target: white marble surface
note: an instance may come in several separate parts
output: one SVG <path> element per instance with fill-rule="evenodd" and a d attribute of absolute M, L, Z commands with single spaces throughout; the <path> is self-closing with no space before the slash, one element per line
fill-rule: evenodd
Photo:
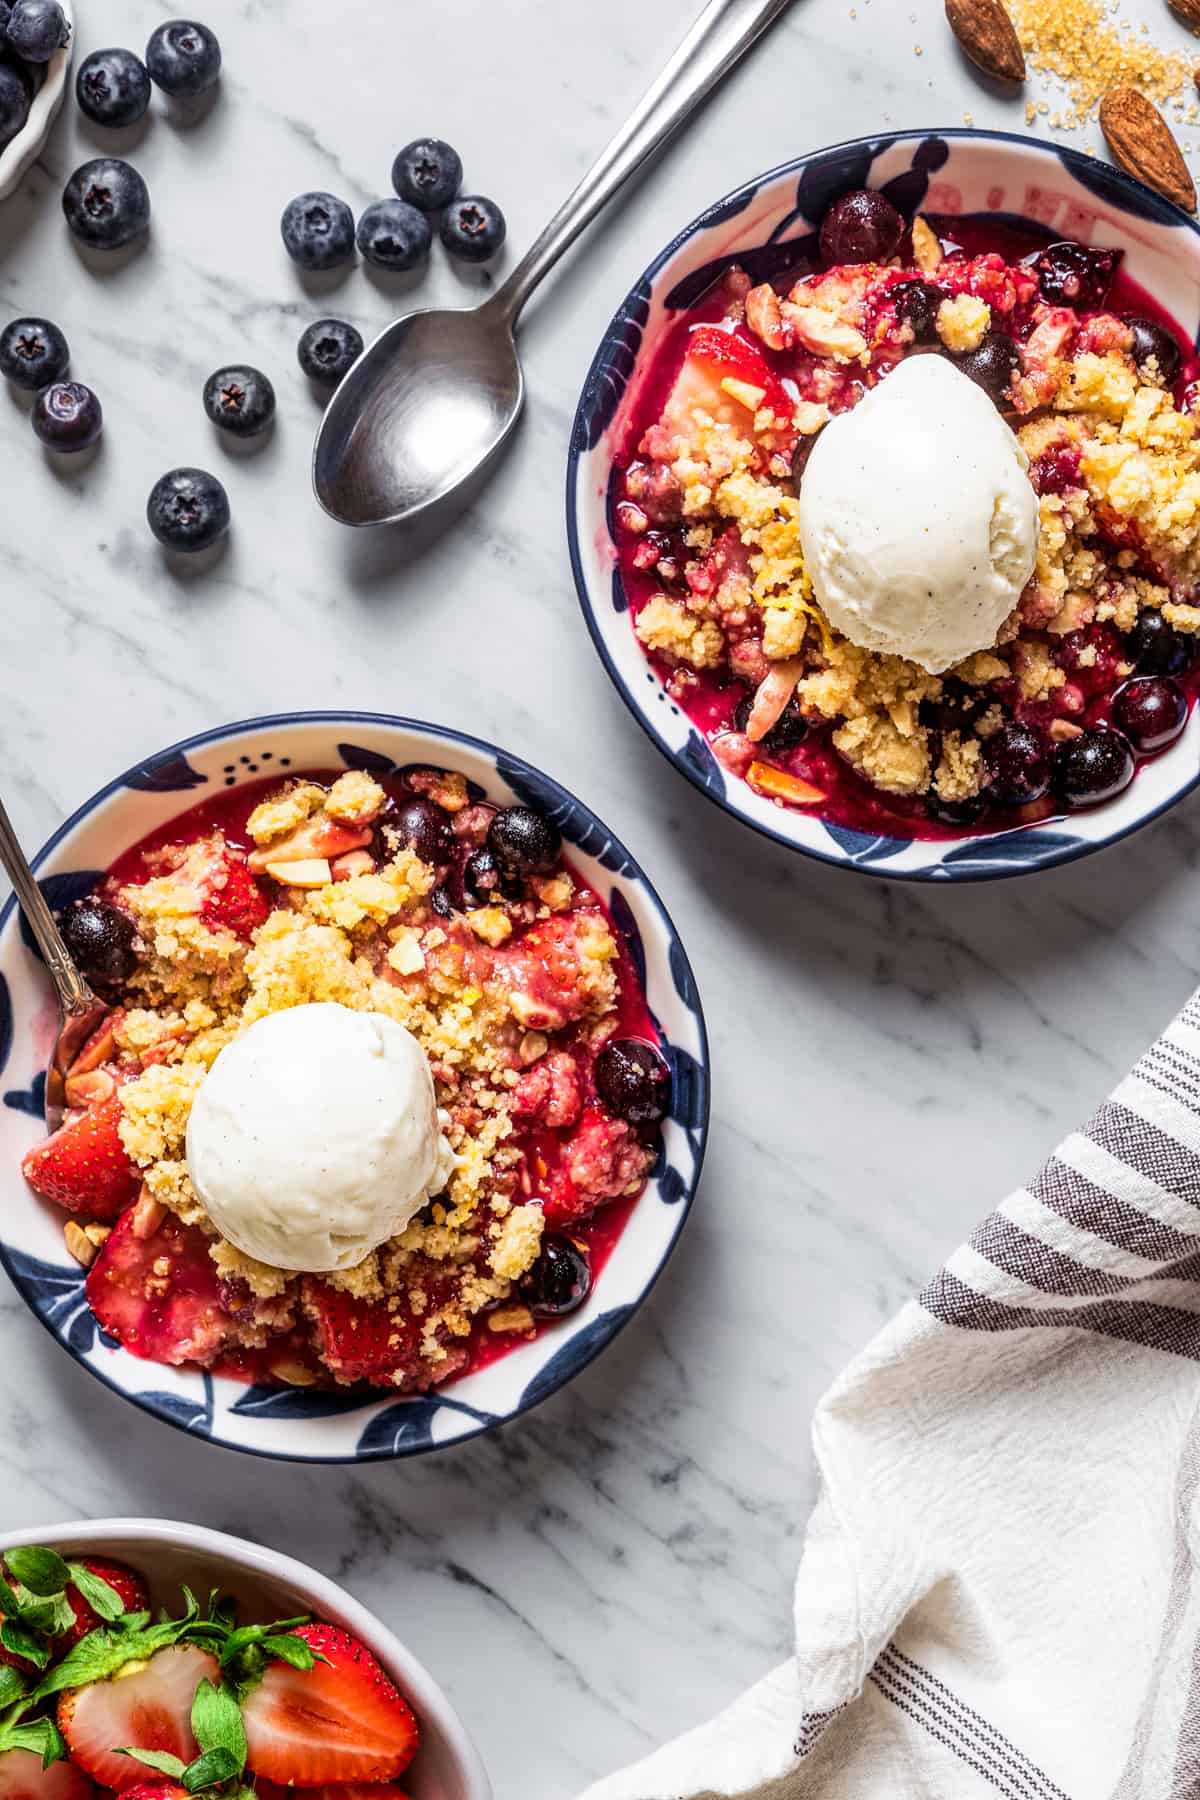
<path fill-rule="evenodd" d="M 357 205 L 384 191 L 394 148 L 427 130 L 461 146 L 471 187 L 496 194 L 522 247 L 651 77 L 690 19 L 696 0 L 527 0 L 329 5 L 205 0 L 227 55 L 219 103 L 199 125 L 179 130 L 159 110 L 134 150 L 157 209 L 150 248 L 110 274 L 86 268 L 66 236 L 57 195 L 70 168 L 97 149 L 69 106 L 39 165 L 0 213 L 0 316 L 44 311 L 69 332 L 77 374 L 100 391 L 109 423 L 99 458 L 74 472 L 49 466 L 17 402 L 0 393 L 0 704 L 4 790 L 19 829 L 33 845 L 105 777 L 177 736 L 238 716 L 297 705 L 392 709 L 464 726 L 522 751 L 585 796 L 642 857 L 678 922 L 698 970 L 714 1044 L 715 1111 L 708 1167 L 689 1232 L 651 1304 L 602 1362 L 518 1429 L 435 1459 L 360 1472 L 276 1468 L 208 1450 L 126 1409 L 61 1355 L 7 1288 L 0 1292 L 0 1430 L 8 1449 L 0 1528 L 121 1511 L 195 1519 L 277 1544 L 342 1578 L 427 1657 L 469 1719 L 502 1796 L 559 1797 L 711 1712 L 787 1651 L 791 1576 L 814 1483 L 807 1419 L 829 1379 L 973 1223 L 1101 1095 L 1200 977 L 1193 881 L 1200 854 L 1200 799 L 1099 860 L 1013 885 L 920 892 L 809 866 L 750 836 L 687 787 L 631 723 L 582 628 L 565 556 L 561 480 L 570 413 L 594 343 L 626 288 L 668 235 L 728 186 L 801 150 L 881 127 L 984 123 L 1023 129 L 1023 105 L 985 92 L 953 49 L 937 0 L 805 0 L 571 262 L 527 318 L 529 412 L 507 462 L 456 532 L 423 546 L 345 534 L 318 514 L 306 478 L 315 407 L 293 363 L 299 329 L 327 310 L 379 328 L 396 299 L 359 269 L 327 293 L 307 294 L 279 246 L 278 211 L 295 191 L 327 184 Z M 163 468 L 191 460 L 220 470 L 230 488 L 236 527 L 227 557 L 188 580 L 168 569 L 142 524 L 145 494 Z M 265 452 L 234 460 L 214 441 L 198 399 L 207 372 L 238 357 L 263 365 L 280 392 L 280 426 Z M 166 10 L 146 0 L 82 0 L 80 47 L 142 42 Z M 437 258 L 422 294 L 461 297 L 464 284 Z M 1160 40 L 1189 44 L 1160 4 L 1152 15 Z"/>

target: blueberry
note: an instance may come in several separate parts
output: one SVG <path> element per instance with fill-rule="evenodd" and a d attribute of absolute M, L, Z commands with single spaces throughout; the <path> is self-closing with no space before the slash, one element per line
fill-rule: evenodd
<path fill-rule="evenodd" d="M 281 235 L 288 254 L 299 266 L 311 270 L 326 270 L 350 261 L 354 253 L 355 232 L 353 214 L 346 203 L 332 194 L 321 191 L 309 191 L 288 202 L 281 217 Z"/>
<path fill-rule="evenodd" d="M 929 343 L 938 340 L 937 319 L 939 308 L 947 296 L 942 288 L 919 279 L 910 279 L 898 283 L 889 290 L 899 319 L 911 327 L 916 343 Z"/>
<path fill-rule="evenodd" d="M 382 269 L 395 272 L 413 269 L 428 259 L 432 241 L 432 231 L 428 218 L 419 209 L 400 199 L 385 199 L 373 203 L 365 209 L 358 222 L 356 237 L 359 250 L 365 260 Z"/>
<path fill-rule="evenodd" d="M 456 199 L 445 211 L 440 226 L 441 241 L 448 254 L 460 260 L 475 263 L 486 261 L 498 253 L 506 238 L 506 221 L 500 208 L 491 200 L 483 196 L 469 196 Z"/>
<path fill-rule="evenodd" d="M 1096 309 L 1103 306 L 1116 271 L 1124 257 L 1121 250 L 1089 248 L 1073 242 L 1059 242 L 1050 245 L 1037 256 L 1033 263 L 1042 296 L 1049 304 L 1084 309 Z"/>
<path fill-rule="evenodd" d="M 955 358 L 955 365 L 986 391 L 995 404 L 1000 407 L 1011 403 L 1010 387 L 1014 377 L 1020 373 L 1023 365 L 1020 350 L 1012 338 L 999 331 L 990 331 L 978 347 Z"/>
<path fill-rule="evenodd" d="M 28 80 L 24 73 L 9 61 L 0 61 L 0 147 L 10 142 L 24 127 L 28 118 L 31 102 L 31 93 Z"/>
<path fill-rule="evenodd" d="M 799 703 L 793 693 L 779 718 L 760 741 L 767 750 L 783 751 L 793 747 L 807 736 L 808 724 L 801 710 Z M 733 719 L 735 730 L 745 733 L 753 705 L 753 696 L 747 695 L 737 704 Z"/>
<path fill-rule="evenodd" d="M 217 37 L 208 27 L 192 21 L 172 20 L 161 25 L 152 33 L 147 46 L 145 60 L 150 77 L 161 90 L 172 97 L 192 98 L 208 90 L 217 80 L 221 66 L 221 51 Z"/>
<path fill-rule="evenodd" d="M 520 1283 L 520 1293 L 535 1315 L 546 1317 L 563 1316 L 578 1309 L 586 1299 L 591 1285 L 591 1272 L 587 1257 L 571 1240 L 559 1235 L 547 1235 L 543 1238 L 538 1257 Z"/>
<path fill-rule="evenodd" d="M 1128 786 L 1134 775 L 1134 758 L 1128 741 L 1116 730 L 1100 727 L 1085 729 L 1080 736 L 1056 745 L 1052 760 L 1052 779 L 1056 794 L 1068 808 L 1086 808 L 1113 798 Z"/>
<path fill-rule="evenodd" d="M 5 32 L 8 47 L 28 64 L 46 64 L 58 50 L 66 46 L 70 39 L 71 29 L 59 0 L 13 0 Z"/>
<path fill-rule="evenodd" d="M 261 371 L 249 366 L 235 365 L 221 368 L 208 378 L 203 390 L 204 409 L 210 420 L 222 429 L 241 437 L 249 437 L 261 433 L 270 425 L 276 410 L 275 392 L 270 381 Z"/>
<path fill-rule="evenodd" d="M 22 318 L 10 322 L 0 334 L 0 373 L 17 386 L 33 392 L 65 376 L 69 360 L 69 349 L 66 338 L 58 327 L 49 321 L 38 318 Z"/>
<path fill-rule="evenodd" d="M 1041 735 L 1028 725 L 1010 720 L 984 741 L 983 755 L 989 798 L 1003 805 L 1023 805 L 1041 798 L 1049 785 L 1050 768 L 1045 743 Z"/>
<path fill-rule="evenodd" d="M 76 237 L 93 248 L 114 249 L 129 243 L 147 229 L 150 218 L 150 199 L 146 185 L 140 174 L 127 162 L 114 158 L 96 158 L 80 166 L 69 179 L 63 192 L 62 205 L 69 228 Z"/>
<path fill-rule="evenodd" d="M 359 332 L 346 322 L 335 319 L 325 319 L 308 326 L 299 340 L 297 353 L 301 368 L 310 379 L 324 386 L 333 387 L 339 383 L 363 350 L 363 340 Z"/>
<path fill-rule="evenodd" d="M 977 823 L 987 808 L 987 795 L 982 793 L 953 800 L 944 800 L 932 789 L 926 798 L 926 810 L 930 817 L 943 824 L 958 827 L 968 827 Z"/>
<path fill-rule="evenodd" d="M 137 966 L 136 931 L 133 919 L 127 913 L 92 896 L 73 902 L 58 918 L 60 932 L 73 961 L 92 986 L 99 990 L 116 987 L 127 980 Z"/>
<path fill-rule="evenodd" d="M 402 803 L 391 821 L 405 846 L 423 862 L 434 866 L 448 862 L 454 843 L 454 838 L 447 815 L 444 810 L 428 799 L 415 795 Z"/>
<path fill-rule="evenodd" d="M 97 441 L 102 431 L 103 415 L 99 400 L 90 388 L 75 382 L 56 382 L 42 389 L 35 400 L 31 416 L 33 430 L 44 445 L 59 452 L 74 453 L 85 450 Z"/>
<path fill-rule="evenodd" d="M 540 812 L 528 807 L 516 805 L 498 811 L 492 819 L 488 833 L 488 846 L 502 872 L 513 877 L 550 872 L 556 865 L 562 849 L 561 837 L 556 827 Z"/>
<path fill-rule="evenodd" d="M 96 51 L 85 58 L 77 72 L 75 86 L 77 102 L 81 111 L 94 123 L 106 127 L 126 127 L 140 120 L 147 111 L 151 95 L 150 77 L 144 63 L 130 51 L 122 48 L 109 48 Z"/>
<path fill-rule="evenodd" d="M 670 1074 L 664 1059 L 654 1046 L 639 1039 L 623 1039 L 607 1043 L 596 1056 L 593 1073 L 597 1093 L 607 1112 L 638 1127 L 659 1123 L 669 1109 L 671 1094 Z"/>
<path fill-rule="evenodd" d="M 1177 675 L 1187 669 L 1193 659 L 1193 644 L 1190 638 L 1176 631 L 1156 608 L 1144 608 L 1127 639 L 1128 650 L 1139 671 L 1146 674 Z"/>
<path fill-rule="evenodd" d="M 792 454 L 791 465 L 791 474 L 794 487 L 798 493 L 811 453 L 817 440 L 815 435 L 801 435 Z"/>
<path fill-rule="evenodd" d="M 449 144 L 435 138 L 420 138 L 408 143 L 397 155 L 392 166 L 392 180 L 396 193 L 404 200 L 426 212 L 438 211 L 447 206 L 459 191 L 462 178 L 462 163 L 458 154 Z"/>
<path fill-rule="evenodd" d="M 519 888 L 501 868 L 490 849 L 482 847 L 473 851 L 464 864 L 462 871 L 462 889 L 465 908 L 472 909 L 519 897 Z"/>
<path fill-rule="evenodd" d="M 993 702 L 985 689 L 972 687 L 952 677 L 945 677 L 941 694 L 937 699 L 922 701 L 920 707 L 920 722 L 928 728 L 941 732 L 968 732 Z"/>
<path fill-rule="evenodd" d="M 821 225 L 819 239 L 821 256 L 827 264 L 885 263 L 896 254 L 905 230 L 905 221 L 895 207 L 878 191 L 858 188 L 840 197 L 827 211 Z"/>
<path fill-rule="evenodd" d="M 147 519 L 151 532 L 158 541 L 171 549 L 188 552 L 201 551 L 211 546 L 227 531 L 230 523 L 230 507 L 225 489 L 217 478 L 202 469 L 183 467 L 167 472 L 154 484 L 147 503 Z"/>
<path fill-rule="evenodd" d="M 1124 684 L 1113 697 L 1112 714 L 1114 725 L 1131 743 L 1137 755 L 1148 755 L 1159 751 L 1177 739 L 1185 727 L 1188 714 L 1188 701 L 1182 688 L 1170 676 L 1138 677 Z"/>
<path fill-rule="evenodd" d="M 1182 363 L 1182 350 L 1173 333 L 1155 321 L 1140 316 L 1125 319 L 1133 334 L 1131 354 L 1140 373 L 1153 375 L 1158 384 L 1164 387 L 1171 387 L 1178 377 Z"/>

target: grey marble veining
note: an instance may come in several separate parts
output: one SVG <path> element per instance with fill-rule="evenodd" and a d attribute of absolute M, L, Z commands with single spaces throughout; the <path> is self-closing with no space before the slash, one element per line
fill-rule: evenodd
<path fill-rule="evenodd" d="M 807 1419 L 826 1383 L 977 1219 L 1095 1104 L 1200 977 L 1194 882 L 1200 851 L 1200 799 L 1096 861 L 1012 885 L 922 892 L 806 865 L 743 831 L 685 786 L 634 726 L 603 674 L 580 620 L 565 555 L 561 484 L 569 416 L 595 342 L 632 279 L 675 230 L 727 187 L 801 150 L 880 127 L 982 124 L 1024 129 L 1023 104 L 983 90 L 950 42 L 937 0 L 798 0 L 785 22 L 541 294 L 524 325 L 530 407 L 508 459 L 453 532 L 419 545 L 341 533 L 310 500 L 307 467 L 317 412 L 293 361 L 302 324 L 329 311 L 378 330 L 411 290 L 365 273 L 305 285 L 283 257 L 276 220 L 293 192 L 328 185 L 357 205 L 385 190 L 393 150 L 417 132 L 443 133 L 463 150 L 469 185 L 501 200 L 516 248 L 526 244 L 682 35 L 697 0 L 392 4 L 211 0 L 227 63 L 218 105 L 188 130 L 156 112 L 131 152 L 153 191 L 155 231 L 145 252 L 107 274 L 85 265 L 68 240 L 57 204 L 63 179 L 98 143 L 69 111 L 25 185 L 0 212 L 0 319 L 27 310 L 59 318 L 108 418 L 101 454 L 83 469 L 54 468 L 31 439 L 21 401 L 0 393 L 0 705 L 4 791 L 19 829 L 35 845 L 106 776 L 179 735 L 257 711 L 309 705 L 395 710 L 463 726 L 518 749 L 583 794 L 641 856 L 682 930 L 700 979 L 714 1045 L 715 1121 L 703 1191 L 672 1267 L 643 1314 L 594 1369 L 516 1430 L 431 1460 L 358 1472 L 274 1467 L 203 1448 L 128 1410 L 68 1362 L 5 1286 L 0 1289 L 0 1431 L 13 1453 L 0 1492 L 2 1528 L 101 1513 L 173 1514 L 270 1540 L 345 1580 L 426 1657 L 469 1719 L 501 1794 L 554 1800 L 710 1713 L 787 1651 L 792 1570 L 814 1483 Z M 228 554 L 207 574 L 182 575 L 163 561 L 141 521 L 148 487 L 166 466 L 208 464 L 227 480 L 236 526 Z M 209 370 L 235 358 L 260 363 L 277 383 L 279 427 L 260 455 L 232 457 L 214 441 L 198 399 Z M 80 0 L 80 49 L 144 40 L 167 6 Z M 479 284 L 437 257 L 421 296 L 469 300 Z M 1155 36 L 1187 48 L 1188 36 L 1155 6 Z"/>

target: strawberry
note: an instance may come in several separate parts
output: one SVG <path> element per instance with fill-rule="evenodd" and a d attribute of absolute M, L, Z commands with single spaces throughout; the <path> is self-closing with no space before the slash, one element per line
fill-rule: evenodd
<path fill-rule="evenodd" d="M 162 1778 L 142 1782 L 124 1790 L 123 1800 L 192 1800 L 187 1790 L 177 1783 L 167 1778 Z"/>
<path fill-rule="evenodd" d="M 190 1362 L 209 1365 L 223 1349 L 236 1327 L 223 1303 L 220 1280 L 208 1252 L 209 1238 L 168 1213 L 149 1235 L 138 1236 L 137 1209 L 131 1208 L 120 1218 L 104 1244 L 87 1277 L 87 1298 L 101 1328 L 135 1354 L 174 1365 Z"/>
<path fill-rule="evenodd" d="M 84 1557 L 79 1559 L 83 1567 L 113 1588 L 127 1612 L 140 1612 L 149 1605 L 148 1589 L 141 1576 L 125 1564 L 96 1557 Z M 73 1583 L 66 1588 L 66 1597 L 74 1615 L 74 1624 L 54 1642 L 54 1659 L 59 1660 L 77 1641 L 104 1623 Z"/>
<path fill-rule="evenodd" d="M 65 1760 L 60 1760 L 43 1769 L 41 1756 L 25 1749 L 10 1749 L 0 1754 L 0 1800 L 92 1800 L 93 1792 L 92 1782 L 84 1772 Z"/>
<path fill-rule="evenodd" d="M 99 1784 L 122 1792 L 145 1784 L 145 1765 L 120 1751 L 128 1747 L 167 1752 L 190 1764 L 199 1752 L 191 1725 L 191 1709 L 198 1685 L 206 1677 L 215 1683 L 220 1677 L 217 1659 L 196 1645 L 185 1644 L 162 1649 L 145 1662 L 129 1664 L 114 1677 L 63 1693 L 58 1704 L 58 1725 L 67 1742 L 72 1759 Z"/>
<path fill-rule="evenodd" d="M 214 874 L 205 895 L 200 916 L 212 929 L 225 929 L 244 939 L 249 939 L 255 930 L 265 922 L 270 912 L 270 905 L 246 863 L 225 856 Z"/>
<path fill-rule="evenodd" d="M 312 1323 L 318 1357 L 338 1379 L 348 1382 L 362 1380 L 390 1385 L 397 1370 L 418 1354 L 416 1325 L 412 1319 L 390 1311 L 387 1301 L 365 1301 L 312 1277 L 304 1282 L 303 1307 Z"/>
<path fill-rule="evenodd" d="M 749 390 L 761 391 L 761 403 L 784 420 L 791 417 L 792 407 L 785 390 L 769 366 L 761 349 L 744 337 L 716 325 L 701 325 L 690 331 L 686 353 L 664 411 L 664 417 L 686 430 L 697 408 L 718 422 L 732 425 L 747 433 L 755 416 L 755 409 L 747 404 Z M 740 384 L 732 395 L 720 385 L 725 379 Z"/>
<path fill-rule="evenodd" d="M 390 1783 L 354 1783 L 327 1784 L 303 1789 L 302 1800 L 408 1800 L 403 1791 Z M 296 1791 L 256 1775 L 254 1785 L 258 1800 L 296 1800 Z M 133 1800 L 132 1794 L 127 1794 L 124 1800 Z"/>
<path fill-rule="evenodd" d="M 418 1748 L 418 1726 L 410 1707 L 376 1659 L 346 1631 L 328 1624 L 314 1623 L 298 1627 L 291 1633 L 324 1659 L 305 1672 L 276 1660 L 242 1703 L 250 1766 L 257 1776 L 284 1785 L 317 1788 L 327 1785 L 390 1782 L 406 1768 Z"/>
<path fill-rule="evenodd" d="M 139 1173 L 126 1152 L 118 1132 L 121 1110 L 120 1096 L 116 1092 L 99 1105 L 71 1119 L 25 1155 L 22 1168 L 26 1179 L 36 1192 L 84 1218 L 101 1222 L 113 1221 L 135 1197 L 140 1183 Z"/>

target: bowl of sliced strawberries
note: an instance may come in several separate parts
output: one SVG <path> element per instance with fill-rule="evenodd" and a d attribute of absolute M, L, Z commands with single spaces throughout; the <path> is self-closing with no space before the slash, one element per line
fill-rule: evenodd
<path fill-rule="evenodd" d="M 108 1520 L 65 1525 L 38 1534 L 10 1533 L 0 1539 L 0 1785 L 2 1800 L 94 1800 L 105 1791 L 128 1800 L 282 1800 L 291 1789 L 314 1800 L 490 1800 L 492 1788 L 467 1732 L 437 1683 L 380 1621 L 324 1576 L 267 1548 L 191 1525 L 145 1520 Z"/>

